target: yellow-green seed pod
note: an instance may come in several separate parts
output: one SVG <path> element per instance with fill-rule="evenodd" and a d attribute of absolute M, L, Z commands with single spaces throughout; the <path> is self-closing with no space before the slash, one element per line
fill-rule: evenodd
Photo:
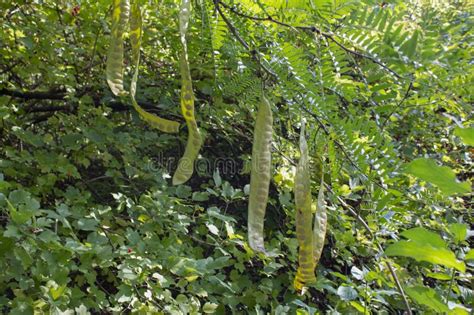
<path fill-rule="evenodd" d="M 111 39 L 107 57 L 106 72 L 107 82 L 113 94 L 119 96 L 127 95 L 127 93 L 124 89 L 123 84 L 123 60 L 124 56 L 123 37 L 125 31 L 128 23 L 130 8 L 130 4 L 128 0 L 113 0 L 111 35 Z"/>
<path fill-rule="evenodd" d="M 146 111 L 141 107 L 140 107 L 135 98 L 138 77 L 140 58 L 140 52 L 142 33 L 142 15 L 139 4 L 139 0 L 133 0 L 131 9 L 130 30 L 130 38 L 132 50 L 132 64 L 135 68 L 134 74 L 131 82 L 130 91 L 132 105 L 139 114 L 141 118 L 147 122 L 153 127 L 161 131 L 169 133 L 177 133 L 179 129 L 179 123 L 177 122 L 162 118 Z"/>
<path fill-rule="evenodd" d="M 326 235 L 327 225 L 327 219 L 326 206 L 324 198 L 324 172 L 322 172 L 320 189 L 318 194 L 317 207 L 316 211 L 313 232 L 313 241 L 314 249 L 313 254 L 316 267 L 320 259 L 323 249 Z"/>
<path fill-rule="evenodd" d="M 187 48 L 186 35 L 191 11 L 190 0 L 183 0 L 182 3 L 179 17 L 180 31 L 180 36 L 183 49 L 180 58 L 180 68 L 182 84 L 181 91 L 181 110 L 186 122 L 188 129 L 188 139 L 184 154 L 178 163 L 178 166 L 173 177 L 173 185 L 177 185 L 185 183 L 192 176 L 194 168 L 194 162 L 198 155 L 202 144 L 202 138 L 195 119 L 194 110 L 194 97 L 192 85 L 192 80 L 190 72 L 187 54 Z"/>
<path fill-rule="evenodd" d="M 252 152 L 251 171 L 250 192 L 248 210 L 248 231 L 249 245 L 254 251 L 265 252 L 264 241 L 264 220 L 268 198 L 270 180 L 271 176 L 271 146 L 273 130 L 273 118 L 270 104 L 266 98 L 262 95 L 262 100 L 259 107 L 255 124 Z"/>
<path fill-rule="evenodd" d="M 314 256 L 313 255 L 314 248 L 313 244 L 312 215 L 311 207 L 312 203 L 311 192 L 311 186 L 309 168 L 309 161 L 307 143 L 305 138 L 304 125 L 303 121 L 300 136 L 300 148 L 301 156 L 296 171 L 294 182 L 294 188 L 296 212 L 295 221 L 296 219 L 296 233 L 299 247 L 298 256 L 298 267 L 296 276 L 294 282 L 294 286 L 296 290 L 300 291 L 305 285 L 316 281 L 314 272 L 315 268 Z"/>

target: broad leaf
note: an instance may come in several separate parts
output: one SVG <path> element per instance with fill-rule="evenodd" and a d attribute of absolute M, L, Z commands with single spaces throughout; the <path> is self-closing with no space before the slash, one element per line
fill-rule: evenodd
<path fill-rule="evenodd" d="M 465 240 L 467 236 L 468 227 L 466 224 L 458 223 L 454 223 L 449 225 L 449 231 L 450 233 L 453 237 L 455 242 L 458 243 L 459 243 Z"/>
<path fill-rule="evenodd" d="M 387 256 L 401 256 L 413 258 L 418 261 L 422 261 L 445 266 L 450 268 L 454 268 L 464 273 L 466 268 L 464 263 L 457 260 L 454 253 L 448 249 L 439 247 L 434 247 L 429 244 L 410 241 L 399 241 L 391 245 L 384 251 Z"/>
<path fill-rule="evenodd" d="M 454 135 L 460 137 L 465 144 L 470 146 L 474 146 L 474 127 L 466 128 L 464 128 L 456 127 L 454 131 Z"/>
<path fill-rule="evenodd" d="M 417 303 L 425 306 L 433 310 L 438 313 L 445 313 L 449 311 L 448 307 L 442 300 L 438 293 L 433 289 L 427 287 L 421 286 L 415 286 L 413 287 L 406 288 L 406 292 L 412 300 L 413 299 Z"/>
<path fill-rule="evenodd" d="M 411 162 L 406 165 L 405 172 L 406 172 L 432 184 L 437 186 L 445 195 L 452 195 L 458 193 L 462 193 L 462 194 L 471 192 L 471 187 L 469 182 L 459 182 L 456 180 L 456 176 L 453 170 L 445 166 L 438 166 L 434 160 L 425 158 L 420 158 Z"/>
<path fill-rule="evenodd" d="M 474 260 L 474 249 L 470 249 L 470 251 L 466 254 L 464 259 L 467 260 Z"/>
<path fill-rule="evenodd" d="M 411 229 L 402 232 L 401 235 L 405 237 L 416 242 L 429 244 L 430 245 L 434 247 L 438 247 L 445 248 L 447 247 L 446 243 L 443 241 L 439 235 L 433 232 L 432 232 L 420 227 L 419 227 Z"/>

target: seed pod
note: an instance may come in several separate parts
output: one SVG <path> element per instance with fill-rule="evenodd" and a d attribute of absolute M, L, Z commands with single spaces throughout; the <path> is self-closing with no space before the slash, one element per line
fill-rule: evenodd
<path fill-rule="evenodd" d="M 130 38 L 132 50 L 132 64 L 135 68 L 134 74 L 131 82 L 130 91 L 132 105 L 139 114 L 141 118 L 147 122 L 153 127 L 161 131 L 171 133 L 177 133 L 179 129 L 179 123 L 177 122 L 162 118 L 146 111 L 137 103 L 135 98 L 140 59 L 140 50 L 142 34 L 142 16 L 138 1 L 140 0 L 133 0 L 131 9 L 130 30 Z"/>
<path fill-rule="evenodd" d="M 129 0 L 113 0 L 112 22 L 111 33 L 111 40 L 107 58 L 106 71 L 107 82 L 114 95 L 121 96 L 128 94 L 123 87 L 123 60 L 124 56 L 123 35 L 127 26 L 129 17 L 130 5 Z"/>
<path fill-rule="evenodd" d="M 313 232 L 313 243 L 314 249 L 313 254 L 314 258 L 315 266 L 316 267 L 320 259 L 323 250 L 327 228 L 327 219 L 326 206 L 324 198 L 324 172 L 322 172 L 320 189 L 318 194 L 317 207 L 316 211 Z"/>
<path fill-rule="evenodd" d="M 256 251 L 265 252 L 263 230 L 264 232 L 264 220 L 268 198 L 269 187 L 271 174 L 271 145 L 273 129 L 273 118 L 270 104 L 266 98 L 262 95 L 262 102 L 260 103 L 255 124 L 252 152 L 250 191 L 248 210 L 248 235 L 250 247 Z"/>
<path fill-rule="evenodd" d="M 296 233 L 299 247 L 298 258 L 298 267 L 296 276 L 294 282 L 295 289 L 300 290 L 307 284 L 316 281 L 314 272 L 315 268 L 313 253 L 313 240 L 311 204 L 312 204 L 309 168 L 309 161 L 307 145 L 304 129 L 304 123 L 303 121 L 300 136 L 300 148 L 301 156 L 296 171 L 294 182 L 294 188 L 296 212 Z"/>
<path fill-rule="evenodd" d="M 181 91 L 181 110 L 186 122 L 188 129 L 188 139 L 184 154 L 178 163 L 178 167 L 173 177 L 173 185 L 177 185 L 185 183 L 192 176 L 194 167 L 194 162 L 198 155 L 202 144 L 202 138 L 195 119 L 194 112 L 194 97 L 192 85 L 192 80 L 190 72 L 187 54 L 187 49 L 186 34 L 189 22 L 191 6 L 190 5 L 190 0 L 183 0 L 182 3 L 179 17 L 180 31 L 180 36 L 183 49 L 180 58 L 180 68 L 182 84 Z"/>

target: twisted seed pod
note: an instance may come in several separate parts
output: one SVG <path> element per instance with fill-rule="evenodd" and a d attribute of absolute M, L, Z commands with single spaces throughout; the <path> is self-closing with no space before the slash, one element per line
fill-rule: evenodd
<path fill-rule="evenodd" d="M 262 102 L 260 103 L 255 124 L 253 144 L 249 203 L 248 208 L 248 235 L 250 247 L 256 251 L 265 252 L 263 232 L 264 230 L 264 220 L 268 196 L 271 172 L 271 145 L 273 129 L 272 125 L 273 121 L 272 113 L 270 104 L 266 98 L 262 95 Z"/>
<path fill-rule="evenodd" d="M 314 258 L 315 266 L 316 267 L 320 259 L 323 250 L 325 239 L 327 227 L 327 219 L 326 206 L 324 198 L 324 172 L 322 172 L 320 189 L 318 194 L 317 207 L 316 211 L 313 232 L 313 243 L 314 249 L 313 254 Z"/>
<path fill-rule="evenodd" d="M 112 22 L 111 33 L 111 41 L 107 57 L 106 72 L 107 82 L 114 95 L 120 96 L 127 95 L 127 93 L 124 89 L 123 84 L 123 57 L 124 59 L 123 35 L 127 26 L 129 17 L 130 5 L 129 0 L 113 0 Z"/>
<path fill-rule="evenodd" d="M 194 167 L 194 162 L 197 157 L 202 144 L 202 138 L 195 119 L 194 112 L 194 98 L 192 84 L 192 80 L 190 72 L 187 54 L 187 48 L 186 35 L 191 11 L 190 0 L 183 0 L 182 3 L 179 17 L 180 31 L 180 36 L 183 49 L 180 58 L 180 68 L 182 84 L 181 91 L 181 110 L 186 122 L 188 129 L 188 139 L 184 154 L 178 163 L 178 167 L 173 177 L 173 185 L 177 185 L 185 183 L 192 176 Z"/>
<path fill-rule="evenodd" d="M 177 133 L 179 128 L 179 123 L 159 117 L 146 111 L 137 103 L 135 98 L 138 75 L 138 69 L 140 61 L 140 52 L 142 33 L 142 16 L 139 4 L 139 0 L 133 0 L 131 9 L 130 30 L 130 36 L 132 51 L 132 65 L 134 65 L 135 69 L 130 88 L 130 92 L 132 104 L 135 109 L 139 114 L 141 118 L 147 122 L 153 127 L 161 131 L 171 133 Z"/>
<path fill-rule="evenodd" d="M 300 148 L 301 156 L 296 171 L 294 182 L 294 188 L 296 211 L 296 233 L 299 247 L 298 258 L 298 267 L 296 276 L 294 280 L 294 288 L 299 291 L 307 284 L 316 281 L 314 272 L 315 268 L 315 264 L 313 256 L 313 245 L 312 214 L 311 207 L 312 201 L 311 194 L 308 151 L 304 130 L 305 126 L 303 120 L 300 136 Z"/>

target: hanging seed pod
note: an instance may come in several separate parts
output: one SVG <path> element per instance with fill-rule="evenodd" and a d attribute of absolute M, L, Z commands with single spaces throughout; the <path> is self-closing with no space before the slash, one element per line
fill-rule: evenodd
<path fill-rule="evenodd" d="M 326 235 L 327 227 L 327 217 L 326 206 L 324 198 L 324 172 L 322 172 L 320 189 L 318 194 L 317 207 L 316 211 L 313 232 L 313 243 L 314 249 L 313 254 L 314 258 L 315 266 L 316 267 L 320 259 L 323 249 Z"/>
<path fill-rule="evenodd" d="M 171 133 L 177 133 L 179 129 L 179 123 L 177 122 L 162 118 L 146 111 L 141 107 L 140 107 L 135 98 L 138 77 L 140 58 L 140 52 L 142 33 L 142 15 L 139 4 L 139 0 L 133 0 L 131 9 L 130 30 L 130 38 L 132 50 L 132 64 L 135 68 L 130 88 L 131 101 L 133 106 L 143 120 L 149 123 L 152 127 L 164 132 Z"/>
<path fill-rule="evenodd" d="M 124 90 L 123 83 L 123 61 L 124 57 L 123 36 L 128 24 L 130 9 L 130 4 L 128 0 L 113 0 L 111 35 L 111 39 L 107 57 L 106 72 L 107 82 L 113 94 L 119 96 L 128 95 L 127 91 Z"/>
<path fill-rule="evenodd" d="M 184 118 L 185 118 L 188 129 L 188 139 L 184 154 L 178 163 L 178 166 L 173 177 L 173 185 L 177 185 L 185 183 L 192 176 L 194 167 L 194 162 L 198 155 L 202 144 L 202 138 L 195 119 L 194 110 L 194 97 L 192 85 L 192 80 L 189 67 L 187 51 L 186 33 L 187 31 L 191 11 L 190 0 L 183 0 L 181 7 L 179 19 L 180 29 L 180 36 L 183 49 L 180 58 L 180 68 L 182 84 L 181 93 L 181 110 Z"/>
<path fill-rule="evenodd" d="M 300 139 L 300 148 L 301 156 L 296 169 L 294 184 L 294 188 L 296 212 L 296 233 L 299 247 L 298 256 L 298 267 L 296 276 L 294 280 L 294 286 L 296 290 L 300 291 L 306 284 L 314 282 L 316 280 L 314 272 L 315 268 L 313 253 L 314 248 L 313 243 L 312 218 L 311 204 L 312 204 L 310 181 L 308 149 L 304 130 L 305 126 L 303 121 L 301 128 Z"/>
<path fill-rule="evenodd" d="M 271 173 L 271 145 L 273 129 L 273 118 L 270 104 L 266 98 L 262 95 L 262 102 L 260 103 L 255 124 L 252 155 L 250 190 L 248 213 L 248 235 L 250 247 L 256 251 L 265 252 L 263 230 L 264 232 L 264 220 L 268 198 L 269 188 Z"/>

